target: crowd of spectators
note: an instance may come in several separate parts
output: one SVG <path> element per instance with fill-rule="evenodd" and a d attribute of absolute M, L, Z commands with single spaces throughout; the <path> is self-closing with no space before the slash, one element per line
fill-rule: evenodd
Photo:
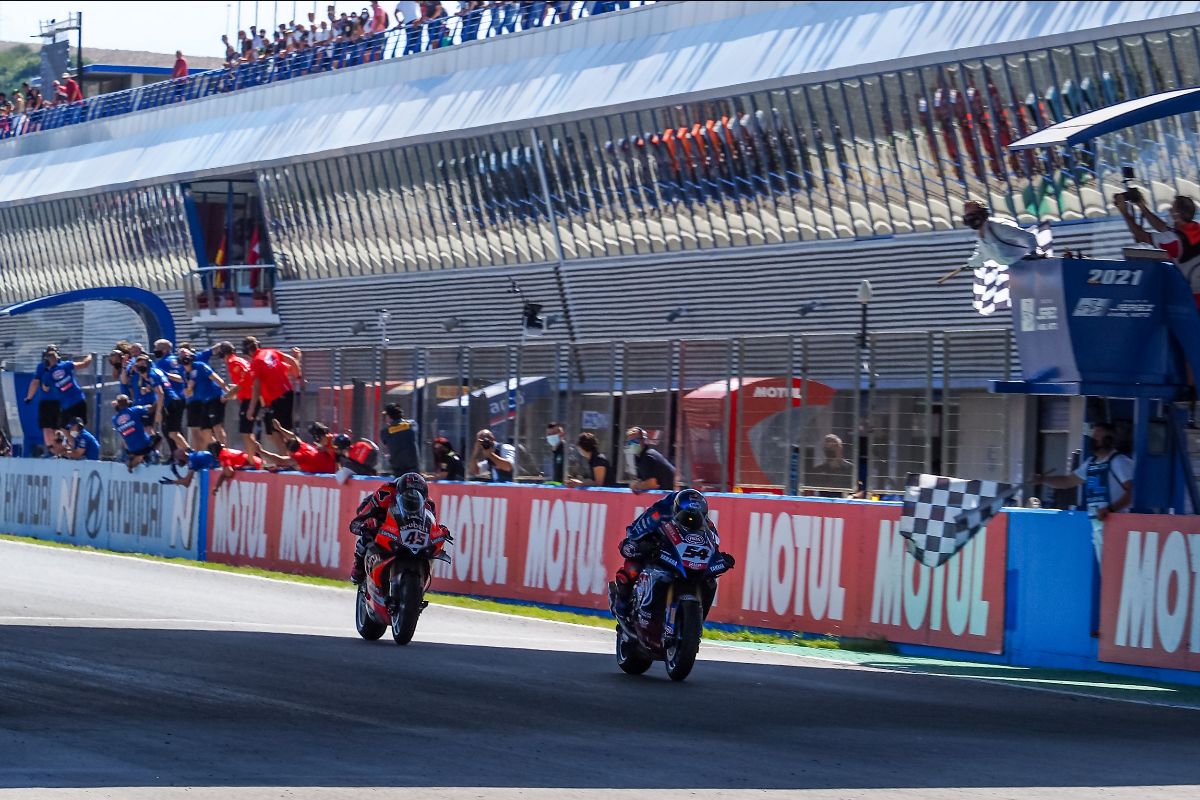
<path fill-rule="evenodd" d="M 309 74 L 435 49 L 458 43 L 487 38 L 627 8 L 640 2 L 596 0 L 466 0 L 450 15 L 441 2 L 400 1 L 390 12 L 377 0 L 357 11 L 338 11 L 336 5 L 328 5 L 324 13 L 309 12 L 306 17 L 269 27 L 254 25 L 239 31 L 232 41 L 228 34 L 220 36 L 224 69 L 190 75 L 185 56 L 177 50 L 170 80 L 84 101 L 78 82 L 67 73 L 48 90 L 26 85 L 8 95 L 0 92 L 0 138 L 69 125 L 88 120 Z M 64 114 L 53 113 L 66 106 Z"/>
<path fill-rule="evenodd" d="M 0 91 L 0 138 L 18 132 L 29 132 L 37 129 L 38 116 L 35 112 L 81 102 L 83 97 L 79 82 L 68 72 L 64 72 L 59 80 L 55 80 L 50 88 L 44 94 L 41 88 L 32 86 L 27 82 L 23 82 L 20 87 L 9 92 Z"/>

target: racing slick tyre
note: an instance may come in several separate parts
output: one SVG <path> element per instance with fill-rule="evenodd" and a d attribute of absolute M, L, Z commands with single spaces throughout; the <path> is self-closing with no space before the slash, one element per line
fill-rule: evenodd
<path fill-rule="evenodd" d="M 413 638 L 422 606 L 423 582 L 418 574 L 412 571 L 406 571 L 401 578 L 400 589 L 400 598 L 391 622 L 392 636 L 397 645 L 407 645 Z"/>
<path fill-rule="evenodd" d="M 685 598 L 680 601 L 676 614 L 675 635 L 665 643 L 666 667 L 669 677 L 674 681 L 683 681 L 690 673 L 697 657 L 703 630 L 703 614 L 700 602 L 694 598 Z"/>
<path fill-rule="evenodd" d="M 386 625 L 372 618 L 368 610 L 368 601 L 366 587 L 360 584 L 357 591 L 355 615 L 356 628 L 360 636 L 365 640 L 371 641 L 378 640 L 387 629 Z"/>
<path fill-rule="evenodd" d="M 641 675 L 649 669 L 653 662 L 652 658 L 644 652 L 636 642 L 629 638 L 618 625 L 616 639 L 616 656 L 618 665 L 625 673 L 633 675 Z"/>

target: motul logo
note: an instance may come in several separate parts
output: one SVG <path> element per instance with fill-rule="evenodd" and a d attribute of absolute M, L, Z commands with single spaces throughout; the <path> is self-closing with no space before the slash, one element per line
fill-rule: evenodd
<path fill-rule="evenodd" d="M 607 506 L 600 503 L 593 503 L 535 500 L 531 503 L 528 547 L 525 562 L 524 585 L 531 588 L 544 588 L 554 591 L 577 591 L 582 594 L 601 594 L 605 591 L 604 543 Z"/>
<path fill-rule="evenodd" d="M 213 508 L 212 535 L 208 548 L 211 552 L 230 555 L 241 555 L 253 558 L 263 558 L 266 553 L 266 542 L 265 517 L 267 502 L 267 484 L 233 480 L 227 483 L 217 495 Z"/>
<path fill-rule="evenodd" d="M 1130 531 L 1127 538 L 1114 642 L 1115 646 L 1147 649 L 1156 647 L 1173 654 L 1182 644 L 1186 633 L 1188 652 L 1200 654 L 1200 552 L 1200 534 L 1183 534 L 1176 530 L 1167 535 L 1159 550 L 1159 533 L 1154 531 Z"/>
<path fill-rule="evenodd" d="M 279 559 L 301 564 L 318 563 L 323 567 L 334 568 L 338 566 L 339 552 L 340 488 L 289 484 L 285 487 L 279 546 Z"/>
<path fill-rule="evenodd" d="M 787 387 L 758 386 L 754 389 L 753 398 L 785 398 L 789 397 L 789 391 Z M 801 390 L 798 388 L 792 388 L 790 394 L 791 398 L 801 398 Z"/>
<path fill-rule="evenodd" d="M 877 624 L 906 627 L 911 630 L 942 630 L 944 620 L 953 635 L 968 634 L 985 637 L 988 627 L 989 602 L 983 599 L 987 530 L 978 532 L 960 552 L 940 567 L 930 568 L 920 564 L 904 550 L 904 540 L 897 531 L 897 523 L 884 521 L 880 525 L 870 620 Z"/>
<path fill-rule="evenodd" d="M 840 518 L 751 512 L 749 523 L 742 605 L 744 610 L 765 611 L 769 609 L 778 615 L 808 616 L 815 620 L 844 618 L 846 592 L 841 579 L 844 521 Z"/>
<path fill-rule="evenodd" d="M 460 581 L 481 581 L 487 585 L 503 585 L 507 579 L 506 532 L 508 499 L 483 497 L 444 495 L 441 506 L 441 521 L 456 539 L 450 551 L 454 565 L 435 562 L 434 576 L 456 579 Z"/>

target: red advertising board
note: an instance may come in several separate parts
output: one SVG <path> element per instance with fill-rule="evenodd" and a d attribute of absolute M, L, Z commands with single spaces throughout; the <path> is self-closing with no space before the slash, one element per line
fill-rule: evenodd
<path fill-rule="evenodd" d="M 737 558 L 737 568 L 722 578 L 711 620 L 749 626 L 890 640 L 984 652 L 1001 652 L 1003 645 L 1007 519 L 1002 515 L 945 565 L 934 570 L 919 565 L 905 553 L 897 529 L 899 506 L 742 495 L 709 497 L 724 549 Z M 434 588 L 452 592 L 589 608 L 607 608 L 607 582 L 622 562 L 617 547 L 626 526 L 656 495 L 487 484 L 432 484 L 440 520 L 453 532 L 452 565 L 436 564 Z M 353 543 L 345 528 L 361 498 L 378 484 L 360 480 L 340 486 L 331 478 L 242 472 L 210 502 L 208 552 L 210 560 L 333 577 L 348 576 Z"/>
<path fill-rule="evenodd" d="M 1113 515 L 1105 522 L 1101 570 L 1101 611 L 1099 657 L 1102 661 L 1200 671 L 1200 516 L 1156 515 Z"/>

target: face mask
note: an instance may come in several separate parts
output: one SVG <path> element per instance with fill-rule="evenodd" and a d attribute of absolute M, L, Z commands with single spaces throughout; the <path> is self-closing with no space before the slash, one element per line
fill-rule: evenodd
<path fill-rule="evenodd" d="M 138 372 L 143 373 L 147 373 L 148 371 L 148 367 L 146 366 L 139 366 L 136 368 Z"/>
<path fill-rule="evenodd" d="M 546 435 L 546 440 L 549 446 L 553 448 L 557 448 L 561 441 L 561 437 L 556 434 Z"/>
<path fill-rule="evenodd" d="M 633 456 L 639 455 L 643 449 L 643 445 L 641 442 L 633 441 L 629 441 L 626 445 L 626 452 Z"/>
<path fill-rule="evenodd" d="M 155 353 L 156 358 L 162 358 L 166 357 L 169 353 L 169 351 L 156 350 Z"/>

